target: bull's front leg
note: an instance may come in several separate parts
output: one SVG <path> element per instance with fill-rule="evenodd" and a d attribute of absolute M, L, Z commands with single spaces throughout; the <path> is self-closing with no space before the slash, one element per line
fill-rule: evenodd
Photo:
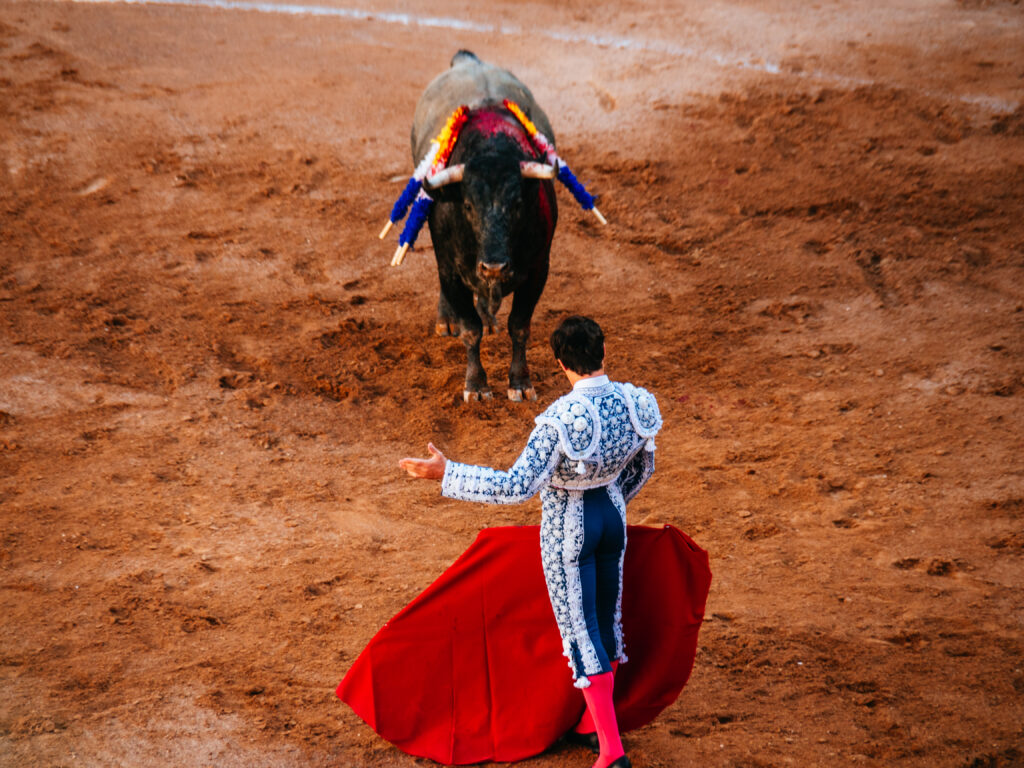
<path fill-rule="evenodd" d="M 526 354 L 529 339 L 532 315 L 543 290 L 547 275 L 546 260 L 542 268 L 538 268 L 531 276 L 529 281 L 516 290 L 508 321 L 508 330 L 512 344 L 511 361 L 509 375 L 508 398 L 513 401 L 536 400 L 537 395 L 530 378 Z"/>
<path fill-rule="evenodd" d="M 443 298 L 447 303 L 458 323 L 458 334 L 466 349 L 467 366 L 463 397 L 466 402 L 473 400 L 490 399 L 492 395 L 480 357 L 480 346 L 483 333 L 482 324 L 474 306 L 473 293 L 463 284 L 450 282 L 443 285 Z"/>
<path fill-rule="evenodd" d="M 463 395 L 465 403 L 473 400 L 490 399 L 492 395 L 480 357 L 480 346 L 483 333 L 481 320 L 477 317 L 471 320 L 463 321 L 460 336 L 466 349 L 467 361 L 467 369 Z"/>
<path fill-rule="evenodd" d="M 512 342 L 512 353 L 508 388 L 507 393 L 509 400 L 519 402 L 525 399 L 532 401 L 537 400 L 537 394 L 531 382 L 526 357 L 526 350 L 530 333 L 529 323 L 513 329 L 510 317 L 509 332 Z"/>

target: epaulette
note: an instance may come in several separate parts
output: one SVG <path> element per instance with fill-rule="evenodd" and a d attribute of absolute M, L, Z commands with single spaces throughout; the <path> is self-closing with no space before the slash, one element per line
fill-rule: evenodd
<path fill-rule="evenodd" d="M 654 451 L 654 437 L 660 429 L 663 423 L 657 403 L 653 395 L 646 390 L 628 383 L 624 383 L 620 385 L 626 400 L 630 420 L 634 428 L 639 435 L 647 440 L 647 450 Z"/>
<path fill-rule="evenodd" d="M 579 461 L 590 457 L 596 450 L 600 440 L 601 424 L 600 417 L 596 407 L 587 397 L 574 393 L 570 393 L 557 400 L 535 419 L 537 425 L 547 424 L 556 429 L 563 452 L 571 461 Z"/>

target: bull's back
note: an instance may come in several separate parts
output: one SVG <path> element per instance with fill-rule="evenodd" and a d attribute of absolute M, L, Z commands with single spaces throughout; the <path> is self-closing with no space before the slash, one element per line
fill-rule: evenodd
<path fill-rule="evenodd" d="M 555 139 L 548 117 L 536 103 L 530 90 L 508 71 L 482 61 L 469 52 L 459 52 L 453 59 L 452 66 L 429 84 L 416 107 L 412 130 L 412 143 L 413 165 L 418 164 L 428 150 L 431 142 L 443 128 L 450 115 L 463 103 L 471 109 L 502 103 L 505 98 L 518 104 L 546 137 L 554 144 Z"/>

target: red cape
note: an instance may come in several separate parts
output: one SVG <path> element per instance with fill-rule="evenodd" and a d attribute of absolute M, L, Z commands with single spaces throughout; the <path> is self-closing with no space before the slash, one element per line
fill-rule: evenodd
<path fill-rule="evenodd" d="M 381 736 L 407 753 L 447 764 L 518 760 L 543 752 L 579 720 L 585 705 L 581 692 L 574 687 L 544 583 L 537 526 L 486 529 L 451 567 L 379 631 L 347 672 L 336 693 Z M 629 663 L 620 666 L 615 679 L 615 705 L 621 731 L 646 725 L 677 698 L 690 675 L 711 578 L 707 553 L 678 529 L 629 526 L 624 578 L 623 631 Z"/>

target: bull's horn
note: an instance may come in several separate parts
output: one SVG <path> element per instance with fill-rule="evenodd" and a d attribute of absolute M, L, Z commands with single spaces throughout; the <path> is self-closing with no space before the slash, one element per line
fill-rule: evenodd
<path fill-rule="evenodd" d="M 557 175 L 557 170 L 554 166 L 537 162 L 522 161 L 520 164 L 522 177 L 526 178 L 545 179 L 554 179 Z"/>
<path fill-rule="evenodd" d="M 423 181 L 424 187 L 429 190 L 434 190 L 444 186 L 462 181 L 464 172 L 464 164 L 459 164 L 443 169 L 435 174 L 426 176 Z"/>

